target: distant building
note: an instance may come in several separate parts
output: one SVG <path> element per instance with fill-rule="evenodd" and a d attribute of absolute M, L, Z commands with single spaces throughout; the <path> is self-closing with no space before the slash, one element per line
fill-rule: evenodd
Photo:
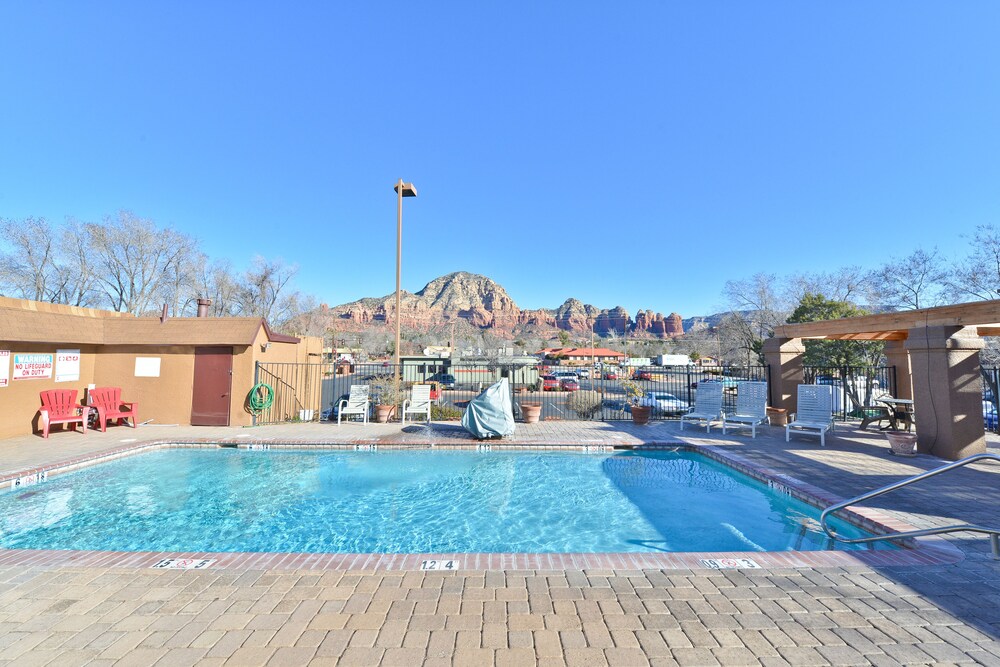
<path fill-rule="evenodd" d="M 625 361 L 627 356 L 623 353 L 605 348 L 546 348 L 537 352 L 545 358 L 558 361 L 562 364 L 571 365 L 582 365 L 589 364 L 592 360 L 605 363 L 621 363 Z"/>

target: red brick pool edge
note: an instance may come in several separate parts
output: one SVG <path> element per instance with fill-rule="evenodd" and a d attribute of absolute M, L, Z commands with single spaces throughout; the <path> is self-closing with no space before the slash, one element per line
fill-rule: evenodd
<path fill-rule="evenodd" d="M 349 554 L 206 552 L 133 552 L 0 549 L 0 566 L 143 568 L 192 565 L 224 570 L 427 570 L 450 564 L 449 569 L 467 571 L 498 570 L 673 570 L 735 568 L 899 567 L 950 564 L 963 560 L 963 552 L 942 538 L 931 537 L 909 540 L 906 548 L 896 550 L 844 551 L 725 552 L 555 553 Z M 177 439 L 139 442 L 62 461 L 40 468 L 31 468 L 0 476 L 0 487 L 13 486 L 16 481 L 54 475 L 155 449 L 189 447 L 258 447 L 357 450 L 376 446 L 380 449 L 477 449 L 478 444 L 368 444 L 267 439 L 234 438 L 222 440 Z M 621 448 L 645 450 L 682 450 L 698 452 L 821 509 L 843 499 L 787 475 L 760 466 L 739 455 L 716 446 L 687 443 L 650 443 Z M 841 517 L 871 532 L 881 535 L 915 529 L 912 525 L 874 509 L 859 507 L 845 512 Z M 607 451 L 577 442 L 540 445 L 509 445 L 495 441 L 489 445 L 498 450 L 548 450 Z"/>

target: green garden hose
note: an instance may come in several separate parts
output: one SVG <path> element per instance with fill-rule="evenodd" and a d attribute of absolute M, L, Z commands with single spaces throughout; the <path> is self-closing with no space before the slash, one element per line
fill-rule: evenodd
<path fill-rule="evenodd" d="M 259 413 L 271 407 L 274 400 L 274 391 L 272 387 L 265 383 L 257 383 L 250 391 L 247 398 L 247 403 L 251 411 L 255 413 Z"/>

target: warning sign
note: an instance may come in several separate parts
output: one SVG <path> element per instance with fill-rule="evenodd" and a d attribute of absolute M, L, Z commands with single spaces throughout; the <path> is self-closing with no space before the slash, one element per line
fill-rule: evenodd
<path fill-rule="evenodd" d="M 53 369 L 53 354 L 14 354 L 14 380 L 33 379 L 47 379 L 52 377 Z"/>
<path fill-rule="evenodd" d="M 8 386 L 10 377 L 10 350 L 0 350 L 0 388 Z"/>

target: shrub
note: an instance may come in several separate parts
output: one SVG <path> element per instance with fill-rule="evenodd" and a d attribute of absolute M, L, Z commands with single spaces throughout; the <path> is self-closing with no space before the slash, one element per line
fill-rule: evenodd
<path fill-rule="evenodd" d="M 582 419 L 593 419 L 596 414 L 601 410 L 602 404 L 601 396 L 595 391 L 577 391 L 570 396 L 567 400 L 567 407 Z"/>
<path fill-rule="evenodd" d="M 432 421 L 457 421 L 461 419 L 463 412 L 461 409 L 451 406 L 443 406 L 432 404 L 431 409 L 431 417 Z"/>

